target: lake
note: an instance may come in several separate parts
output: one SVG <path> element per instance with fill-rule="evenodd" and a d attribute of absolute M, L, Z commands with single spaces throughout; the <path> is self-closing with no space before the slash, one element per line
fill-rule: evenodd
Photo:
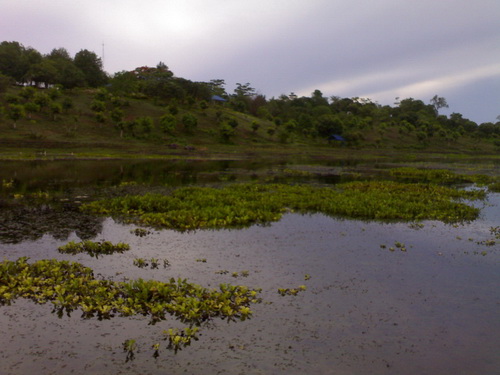
<path fill-rule="evenodd" d="M 329 184 L 364 176 L 377 177 L 400 162 L 388 161 L 375 163 L 347 160 L 334 163 L 303 166 L 262 162 L 237 162 L 125 161 L 1 162 L 2 196 L 10 197 L 14 194 L 30 196 L 46 192 L 57 197 L 57 203 L 36 205 L 36 196 L 32 204 L 19 207 L 6 198 L 1 203 L 0 253 L 3 259 L 13 260 L 26 255 L 33 261 L 50 258 L 79 262 L 93 269 L 97 277 L 119 281 L 140 278 L 164 281 L 179 277 L 212 289 L 225 282 L 262 289 L 262 303 L 252 305 L 253 317 L 243 322 L 212 321 L 201 330 L 200 339 L 176 354 L 165 349 L 162 330 L 183 325 L 173 319 L 149 326 L 147 317 L 117 317 L 109 320 L 81 319 L 78 311 L 60 318 L 51 313 L 51 306 L 18 299 L 10 306 L 0 306 L 0 373 L 5 374 L 182 374 L 473 374 L 496 374 L 500 365 L 500 245 L 485 245 L 492 237 L 491 228 L 500 225 L 500 193 L 489 193 L 486 201 L 475 204 L 482 208 L 480 218 L 471 223 L 452 225 L 431 221 L 419 223 L 385 223 L 334 218 L 320 214 L 304 215 L 288 213 L 279 222 L 237 230 L 201 230 L 182 233 L 171 230 L 153 230 L 143 238 L 134 234 L 135 225 L 79 213 L 77 205 L 98 196 L 189 185 L 214 185 L 243 181 L 271 181 Z M 57 251 L 58 246 L 84 239 L 130 243 L 131 250 L 122 254 L 94 257 L 85 254 L 65 255 Z M 137 268 L 132 264 L 135 258 L 168 260 L 169 266 Z M 127 361 L 121 344 L 132 337 L 138 344 L 133 361 Z M 304 284 L 307 289 L 295 296 L 278 294 L 278 288 L 294 288 Z M 484 163 L 478 167 L 484 173 L 498 175 L 498 164 Z M 449 168 L 465 170 L 475 164 L 462 162 Z M 157 359 L 151 345 L 158 342 L 163 346 Z"/>

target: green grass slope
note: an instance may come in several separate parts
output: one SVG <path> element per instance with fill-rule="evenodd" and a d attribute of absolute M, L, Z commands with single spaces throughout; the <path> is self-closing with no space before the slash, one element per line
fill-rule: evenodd
<path fill-rule="evenodd" d="M 0 158 L 25 158 L 50 156 L 55 157 L 169 157 L 233 157 L 245 155 L 251 157 L 281 155 L 314 155 L 319 156 L 374 153 L 405 153 L 410 152 L 484 154 L 496 155 L 497 151 L 493 142 L 464 136 L 454 141 L 437 136 L 423 140 L 402 129 L 386 127 L 368 128 L 355 143 L 329 142 L 325 139 L 301 136 L 287 131 L 284 126 L 277 126 L 274 122 L 232 110 L 226 105 L 193 101 L 189 103 L 180 103 L 149 99 L 141 96 L 119 97 L 109 94 L 99 97 L 100 90 L 83 89 L 60 92 L 52 90 L 35 89 L 34 97 L 22 97 L 22 88 L 12 88 L 0 96 Z M 36 101 L 38 96 L 51 96 L 49 102 L 28 111 L 26 103 Z M 174 116 L 174 128 L 167 131 L 163 128 L 161 118 L 166 114 Z M 26 107 L 21 117 L 16 120 L 11 114 L 13 105 Z M 196 118 L 197 125 L 190 128 L 184 124 L 183 118 L 187 115 Z M 150 118 L 152 126 L 146 129 L 136 124 L 143 118 Z M 94 101 L 100 101 L 105 107 L 96 110 Z M 113 117 L 113 113 L 119 113 L 119 118 Z"/>

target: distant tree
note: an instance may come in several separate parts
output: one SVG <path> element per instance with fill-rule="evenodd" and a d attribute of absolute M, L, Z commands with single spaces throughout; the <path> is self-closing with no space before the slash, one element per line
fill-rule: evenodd
<path fill-rule="evenodd" d="M 84 76 L 86 84 L 91 87 L 97 87 L 101 86 L 107 82 L 108 78 L 106 74 L 103 70 L 102 61 L 95 53 L 85 49 L 80 51 L 75 55 L 74 59 L 74 63 L 76 67 L 80 69 Z"/>
<path fill-rule="evenodd" d="M 333 134 L 342 134 L 343 130 L 343 123 L 340 117 L 336 115 L 322 115 L 315 121 L 315 125 L 317 132 L 320 136 L 327 137 Z"/>
<path fill-rule="evenodd" d="M 434 108 L 436 115 L 439 113 L 439 109 L 443 108 L 447 108 L 449 107 L 445 98 L 444 97 L 440 97 L 437 95 L 435 95 L 430 101 L 431 104 Z"/>
<path fill-rule="evenodd" d="M 229 143 L 232 137 L 234 136 L 235 132 L 235 128 L 228 124 L 228 123 L 224 121 L 219 126 L 219 134 L 221 139 L 223 143 Z"/>
<path fill-rule="evenodd" d="M 169 105 L 168 110 L 173 116 L 175 116 L 177 115 L 179 111 L 178 107 L 175 102 Z"/>
<path fill-rule="evenodd" d="M 110 113 L 110 117 L 112 121 L 116 124 L 118 124 L 122 122 L 123 121 L 124 113 L 120 108 L 114 108 Z"/>
<path fill-rule="evenodd" d="M 95 112 L 95 118 L 98 123 L 102 124 L 106 122 L 107 121 L 107 117 L 105 112 L 100 111 L 96 111 L 98 112 Z"/>
<path fill-rule="evenodd" d="M 199 105 L 200 107 L 200 109 L 205 110 L 208 108 L 208 104 L 206 100 L 202 100 Z"/>
<path fill-rule="evenodd" d="M 85 85 L 85 77 L 81 70 L 76 67 L 73 62 L 68 61 L 60 59 L 62 60 L 57 60 L 56 66 L 58 74 L 57 73 L 56 83 L 61 85 L 65 88 L 69 89 L 77 87 L 81 87 Z"/>
<path fill-rule="evenodd" d="M 25 110 L 22 104 L 9 104 L 7 107 L 7 117 L 11 120 L 13 121 L 13 128 L 15 129 L 17 126 L 17 121 L 24 117 L 25 117 Z"/>
<path fill-rule="evenodd" d="M 227 94 L 225 88 L 226 82 L 222 79 L 212 79 L 208 84 L 210 90 L 212 95 L 216 95 L 222 97 L 227 97 Z"/>
<path fill-rule="evenodd" d="M 29 72 L 30 78 L 37 85 L 43 84 L 46 87 L 53 84 L 57 83 L 58 75 L 58 69 L 57 65 L 55 61 L 45 58 L 39 63 L 35 64 L 31 67 Z"/>
<path fill-rule="evenodd" d="M 5 102 L 11 104 L 21 104 L 22 102 L 22 97 L 18 96 L 20 95 L 10 94 L 6 94 L 4 97 Z"/>
<path fill-rule="evenodd" d="M 318 106 L 323 105 L 325 106 L 328 105 L 328 99 L 324 97 L 323 96 L 322 92 L 320 90 L 316 89 L 312 94 L 311 100 L 314 106 Z"/>
<path fill-rule="evenodd" d="M 104 112 L 106 109 L 106 103 L 103 101 L 97 100 L 93 100 L 90 105 L 91 110 L 95 112 Z"/>
<path fill-rule="evenodd" d="M 254 116 L 257 116 L 260 108 L 264 107 L 267 103 L 266 97 L 263 95 L 258 94 L 253 96 L 248 100 L 248 112 Z"/>
<path fill-rule="evenodd" d="M 31 99 L 35 96 L 36 92 L 36 91 L 33 87 L 29 86 L 28 87 L 24 87 L 19 93 L 20 96 L 26 100 L 30 100 Z"/>
<path fill-rule="evenodd" d="M 239 122 L 234 118 L 231 118 L 227 120 L 227 124 L 233 128 L 234 129 L 235 129 L 239 126 Z"/>
<path fill-rule="evenodd" d="M 24 50 L 23 59 L 23 64 L 25 68 L 25 72 L 22 81 L 27 83 L 31 85 L 33 81 L 31 74 L 31 70 L 33 66 L 40 63 L 43 59 L 42 54 L 36 50 L 32 48 L 28 48 Z"/>
<path fill-rule="evenodd" d="M 260 127 L 260 125 L 257 121 L 253 121 L 251 124 L 251 127 L 254 134 L 257 132 Z"/>
<path fill-rule="evenodd" d="M 62 97 L 62 87 L 59 85 L 55 85 L 55 86 L 47 90 L 47 93 L 51 100 L 55 100 L 54 101 Z"/>
<path fill-rule="evenodd" d="M 141 117 L 137 119 L 136 118 L 136 122 L 140 135 L 146 136 L 150 134 L 152 132 L 154 125 L 153 119 L 148 116 L 144 116 L 146 117 Z"/>
<path fill-rule="evenodd" d="M 24 60 L 23 56 L 25 51 L 25 49 L 23 45 L 17 42 L 9 42 L 5 41 L 0 44 L 0 73 L 4 75 L 8 76 L 12 78 L 17 82 L 21 82 L 28 71 L 29 67 Z"/>
<path fill-rule="evenodd" d="M 45 93 L 41 92 L 37 92 L 34 97 L 33 100 L 35 103 L 39 105 L 41 109 L 42 109 L 48 106 L 51 101 L 50 97 Z"/>
<path fill-rule="evenodd" d="M 68 51 L 64 48 L 55 48 L 44 58 L 51 62 L 56 71 L 55 83 L 59 84 L 66 88 L 70 89 L 76 87 L 80 87 L 85 85 L 85 75 L 75 64 Z"/>
<path fill-rule="evenodd" d="M 29 119 L 31 119 L 33 113 L 40 112 L 41 109 L 39 105 L 34 102 L 30 101 L 24 104 L 24 108 L 26 112 Z"/>
<path fill-rule="evenodd" d="M 497 127 L 494 123 L 490 122 L 485 122 L 487 123 L 482 123 L 478 126 L 477 131 L 480 135 L 481 136 L 487 138 L 493 137 L 497 131 Z"/>
<path fill-rule="evenodd" d="M 175 130 L 176 120 L 175 116 L 169 113 L 168 113 L 160 117 L 160 126 L 162 131 L 166 133 L 171 133 Z"/>
<path fill-rule="evenodd" d="M 67 97 L 65 97 L 61 103 L 64 111 L 67 112 L 71 109 L 73 108 L 73 102 L 71 98 Z"/>
<path fill-rule="evenodd" d="M 110 80 L 110 86 L 109 90 L 114 93 L 125 94 L 129 94 L 133 93 L 138 92 L 139 88 L 139 84 L 138 80 L 136 76 L 133 72 L 121 71 L 122 72 L 115 73 Z"/>
<path fill-rule="evenodd" d="M 0 73 L 0 93 L 2 93 L 6 91 L 14 82 L 13 78 L 6 75 Z"/>
<path fill-rule="evenodd" d="M 197 118 L 193 115 L 189 113 L 183 116 L 181 120 L 182 123 L 184 128 L 187 133 L 192 133 L 197 126 L 198 122 Z"/>
<path fill-rule="evenodd" d="M 240 83 L 236 83 L 236 87 L 234 91 L 235 96 L 240 97 L 249 97 L 255 95 L 255 89 L 249 85 L 251 84 L 249 83 L 242 84 Z"/>
<path fill-rule="evenodd" d="M 94 97 L 95 100 L 106 102 L 107 101 L 112 97 L 106 88 L 100 88 L 95 92 Z"/>
<path fill-rule="evenodd" d="M 57 115 L 62 113 L 63 112 L 63 108 L 61 103 L 57 102 L 51 102 L 49 108 L 52 115 L 52 120 L 55 121 L 56 121 L 57 117 Z"/>

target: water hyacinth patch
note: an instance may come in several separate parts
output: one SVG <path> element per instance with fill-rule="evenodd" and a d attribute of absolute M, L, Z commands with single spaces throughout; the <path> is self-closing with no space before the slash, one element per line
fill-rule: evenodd
<path fill-rule="evenodd" d="M 97 201 L 86 204 L 81 209 L 95 214 L 119 216 L 129 221 L 158 228 L 176 229 L 182 231 L 200 229 L 239 228 L 257 224 L 265 224 L 280 220 L 284 213 L 292 211 L 303 213 L 322 213 L 333 216 L 357 219 L 395 221 L 439 220 L 448 223 L 475 220 L 480 210 L 457 200 L 464 199 L 483 199 L 486 194 L 483 190 L 467 191 L 430 184 L 413 184 L 388 181 L 371 181 L 339 184 L 333 187 L 317 187 L 309 185 L 259 184 L 238 184 L 220 188 L 197 187 L 181 188 L 168 195 L 154 194 L 132 195 Z"/>
<path fill-rule="evenodd" d="M 494 179 L 490 176 L 479 174 L 473 174 L 469 175 L 456 173 L 446 169 L 419 169 L 411 167 L 402 167 L 400 168 L 395 168 L 390 170 L 390 175 L 401 181 L 410 182 L 420 182 L 442 184 L 471 183 L 476 183 L 482 185 L 493 183 Z"/>
<path fill-rule="evenodd" d="M 221 283 L 218 290 L 205 288 L 188 282 L 184 279 L 171 279 L 167 282 L 140 279 L 123 282 L 95 279 L 91 269 L 74 262 L 52 260 L 41 260 L 30 264 L 25 256 L 15 261 L 4 260 L 0 265 L 0 305 L 10 305 L 16 298 L 27 298 L 39 304 L 51 303 L 56 314 L 61 318 L 65 312 L 68 316 L 78 308 L 82 313 L 82 318 L 110 319 L 116 316 L 128 316 L 141 315 L 149 317 L 149 324 L 155 324 L 171 316 L 185 324 L 190 328 L 201 325 L 206 322 L 217 318 L 229 321 L 242 321 L 251 317 L 252 313 L 249 306 L 260 301 L 258 297 L 259 290 Z M 187 340 L 176 339 L 174 334 L 171 348 L 177 350 L 190 343 L 190 339 L 198 331 L 191 329 L 183 332 L 192 333 Z"/>
<path fill-rule="evenodd" d="M 60 253 L 69 254 L 75 255 L 79 253 L 86 253 L 93 257 L 97 258 L 101 255 L 110 255 L 116 253 L 122 253 L 129 250 L 130 246 L 125 243 L 121 243 L 114 244 L 108 241 L 99 242 L 95 242 L 88 240 L 76 243 L 73 240 L 65 245 L 59 247 L 58 250 Z"/>

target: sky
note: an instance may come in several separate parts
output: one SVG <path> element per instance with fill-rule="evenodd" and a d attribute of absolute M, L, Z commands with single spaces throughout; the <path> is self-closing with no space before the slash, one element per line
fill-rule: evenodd
<path fill-rule="evenodd" d="M 428 103 L 435 94 L 445 98 L 450 108 L 440 110 L 445 116 L 455 111 L 478 123 L 495 122 L 500 114 L 500 0 L 176 0 L 0 0 L 0 41 L 16 41 L 47 55 L 54 48 L 66 48 L 72 56 L 82 49 L 93 51 L 102 58 L 105 70 L 110 74 L 143 66 L 155 66 L 161 60 L 179 77 L 196 81 L 225 80 L 227 93 L 232 93 L 236 83 L 249 84 L 268 99 L 292 92 L 300 96 L 309 96 L 318 88 L 325 97 L 364 97 L 383 105 L 394 105 L 396 98 L 415 98 Z"/>

